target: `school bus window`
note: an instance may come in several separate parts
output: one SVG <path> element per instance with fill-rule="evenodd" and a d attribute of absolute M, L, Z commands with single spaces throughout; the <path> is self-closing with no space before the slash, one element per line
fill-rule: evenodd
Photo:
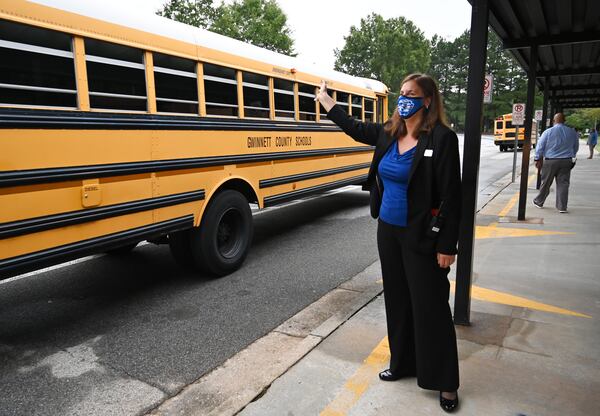
<path fill-rule="evenodd" d="M 381 124 L 384 122 L 384 101 L 383 97 L 378 97 L 377 100 L 377 122 Z"/>
<path fill-rule="evenodd" d="M 207 115 L 230 116 L 238 116 L 237 83 L 235 70 L 225 67 L 209 64 L 203 64 L 204 74 L 204 82 L 206 106 Z"/>
<path fill-rule="evenodd" d="M 503 122 L 501 121 L 497 121 L 496 124 L 496 128 L 499 129 L 503 129 Z"/>
<path fill-rule="evenodd" d="M 244 107 L 244 113 L 245 117 L 265 118 L 269 118 L 269 84 L 268 77 L 261 75 L 245 72 L 242 73 L 243 85 Z"/>
<path fill-rule="evenodd" d="M 0 20 L 0 53 L 2 57 L 0 61 L 0 104 L 68 107 L 77 108 L 76 86 L 73 56 L 71 49 L 72 41 L 71 37 L 63 33 Z"/>
<path fill-rule="evenodd" d="M 374 100 L 366 98 L 365 97 L 364 103 L 365 109 L 364 107 L 365 117 L 365 121 L 370 122 L 374 122 Z"/>
<path fill-rule="evenodd" d="M 295 115 L 294 98 L 293 83 L 294 82 L 280 79 L 274 79 L 274 90 L 275 112 L 276 119 L 294 120 Z"/>
<path fill-rule="evenodd" d="M 158 112 L 181 113 L 187 113 L 198 114 L 198 94 L 195 67 L 197 62 L 189 60 L 156 53 L 153 55 L 154 69 L 154 73 L 157 107 Z"/>
<path fill-rule="evenodd" d="M 362 97 L 357 95 L 352 95 L 352 116 L 362 120 Z"/>
<path fill-rule="evenodd" d="M 298 87 L 299 112 L 299 116 L 300 120 L 305 121 L 316 121 L 316 112 L 315 91 L 315 87 L 311 85 L 303 84 L 299 84 Z"/>
<path fill-rule="evenodd" d="M 346 112 L 348 112 L 348 105 L 349 93 L 337 92 L 337 94 L 336 103 L 341 106 L 344 110 Z"/>
<path fill-rule="evenodd" d="M 147 106 L 146 101 L 145 68 L 142 50 L 92 39 L 85 39 L 86 62 L 90 100 L 90 106 L 95 109 L 104 109 L 146 111 Z"/>

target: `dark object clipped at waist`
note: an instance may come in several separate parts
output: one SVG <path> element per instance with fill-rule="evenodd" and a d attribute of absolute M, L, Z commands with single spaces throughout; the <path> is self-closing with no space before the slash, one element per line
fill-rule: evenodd
<path fill-rule="evenodd" d="M 443 217 L 439 215 L 440 209 L 432 209 L 431 211 L 432 217 L 430 223 L 426 232 L 426 235 L 431 238 L 437 238 L 443 226 L 444 221 Z"/>
<path fill-rule="evenodd" d="M 440 213 L 443 203 L 441 203 L 439 208 L 431 208 L 431 215 L 432 217 L 425 233 L 427 237 L 434 239 L 438 237 L 441 230 L 444 224 L 444 217 Z M 377 219 L 379 216 L 383 191 L 378 183 L 378 179 L 375 179 L 369 188 L 370 196 L 370 213 L 372 218 Z"/>

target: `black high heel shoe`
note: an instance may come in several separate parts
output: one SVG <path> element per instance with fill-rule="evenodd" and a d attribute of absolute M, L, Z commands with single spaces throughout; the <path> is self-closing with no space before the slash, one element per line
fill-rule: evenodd
<path fill-rule="evenodd" d="M 385 369 L 379 373 L 379 376 L 380 380 L 385 381 L 394 381 L 399 380 L 402 376 L 392 373 L 390 369 Z"/>
<path fill-rule="evenodd" d="M 440 390 L 440 405 L 443 410 L 448 413 L 451 413 L 455 411 L 458 406 L 459 402 L 458 394 L 456 391 L 456 398 L 454 399 L 447 399 L 442 396 L 442 392 Z"/>

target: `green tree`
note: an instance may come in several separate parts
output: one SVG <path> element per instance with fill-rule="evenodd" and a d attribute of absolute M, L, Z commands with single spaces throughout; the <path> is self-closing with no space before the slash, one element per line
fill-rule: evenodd
<path fill-rule="evenodd" d="M 227 36 L 287 55 L 295 56 L 293 41 L 290 29 L 287 25 L 287 18 L 285 14 L 274 0 L 236 0 L 230 4 L 222 3 L 218 10 L 217 15 L 210 30 Z"/>
<path fill-rule="evenodd" d="M 566 123 L 570 126 L 578 130 L 584 132 L 588 129 L 592 129 L 594 127 L 594 123 L 600 124 L 600 108 L 585 108 L 583 109 L 575 109 L 566 111 Z"/>
<path fill-rule="evenodd" d="M 374 13 L 360 20 L 360 27 L 351 26 L 349 35 L 345 37 L 345 45 L 341 50 L 337 49 L 334 51 L 336 58 L 334 69 L 353 75 L 377 79 L 390 87 L 390 108 L 394 107 L 402 79 L 407 75 L 413 72 L 423 72 L 429 68 L 430 60 L 430 43 L 421 31 L 409 20 L 402 17 L 386 19 Z"/>
<path fill-rule="evenodd" d="M 216 17 L 219 10 L 213 7 L 213 0 L 168 0 L 158 12 L 157 10 L 157 14 L 183 23 L 202 28 L 209 29 Z"/>
<path fill-rule="evenodd" d="M 443 96 L 449 122 L 453 124 L 455 129 L 460 130 L 464 129 L 464 122 L 466 107 L 466 101 L 469 55 L 469 42 L 470 34 L 467 30 L 458 37 L 451 41 L 445 40 L 436 35 L 431 39 L 432 51 L 431 66 L 429 70 L 430 74 L 438 80 L 441 92 Z M 483 121 L 484 131 L 492 132 L 494 120 L 497 116 L 512 112 L 512 104 L 516 102 L 526 102 L 527 92 L 527 78 L 525 73 L 515 60 L 512 55 L 503 49 L 502 42 L 494 32 L 490 31 L 488 36 L 486 72 L 494 76 L 494 83 L 492 103 L 483 105 Z M 539 92 L 535 97 L 535 108 L 541 108 L 543 101 L 543 96 Z"/>
<path fill-rule="evenodd" d="M 453 55 L 453 46 L 452 42 L 446 40 L 438 35 L 434 35 L 431 41 L 431 65 L 428 72 L 437 82 L 442 96 L 447 96 L 451 93 L 452 85 L 452 81 L 451 76 L 453 69 L 454 56 Z"/>

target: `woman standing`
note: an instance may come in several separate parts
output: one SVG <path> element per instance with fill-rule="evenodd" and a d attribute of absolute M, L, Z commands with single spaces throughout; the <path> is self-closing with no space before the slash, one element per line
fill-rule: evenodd
<path fill-rule="evenodd" d="M 389 368 L 379 374 L 380 380 L 389 381 L 416 376 L 418 385 L 425 389 L 440 391 L 440 405 L 444 411 L 453 412 L 458 405 L 459 374 L 456 337 L 449 304 L 449 283 L 447 276 L 456 254 L 461 196 L 460 167 L 457 136 L 446 124 L 441 96 L 434 80 L 427 75 L 413 74 L 406 77 L 402 83 L 397 110 L 386 124 L 362 122 L 351 117 L 327 95 L 326 82 L 322 83 L 317 99 L 328 112 L 327 116 L 353 139 L 376 147 L 366 185 L 371 191 L 371 215 L 378 220 L 377 240 L 382 269 L 388 334 L 391 355 Z"/>

